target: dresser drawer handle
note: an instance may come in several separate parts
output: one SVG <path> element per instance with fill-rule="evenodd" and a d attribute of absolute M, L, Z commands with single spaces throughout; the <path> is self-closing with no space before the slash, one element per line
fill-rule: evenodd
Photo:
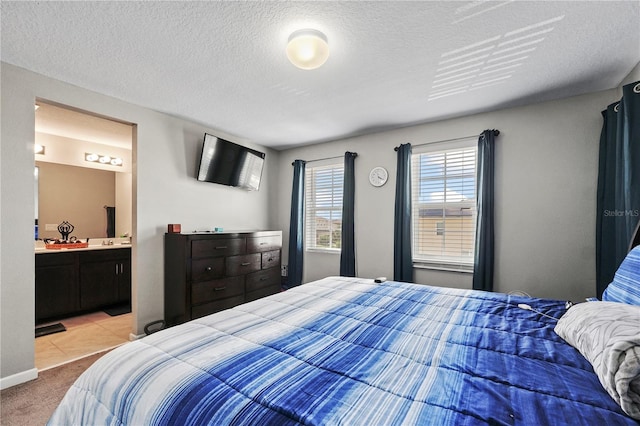
<path fill-rule="evenodd" d="M 219 246 L 214 248 L 217 250 L 226 249 L 227 249 L 227 246 Z"/>
<path fill-rule="evenodd" d="M 226 286 L 222 286 L 224 287 L 218 287 L 214 288 L 214 291 L 222 291 L 226 289 Z"/>
<path fill-rule="evenodd" d="M 208 272 L 210 272 L 214 269 L 210 266 L 208 266 L 204 269 Z"/>
<path fill-rule="evenodd" d="M 242 262 L 240 266 L 248 266 L 252 263 L 248 262 L 244 262 L 243 264 Z"/>
<path fill-rule="evenodd" d="M 264 242 L 260 242 L 259 245 L 265 245 L 268 243 Z"/>
<path fill-rule="evenodd" d="M 265 281 L 269 279 L 266 277 L 262 277 L 261 276 L 260 281 Z"/>
<path fill-rule="evenodd" d="M 271 258 L 267 259 L 267 262 L 272 262 L 273 260 L 274 259 Z"/>

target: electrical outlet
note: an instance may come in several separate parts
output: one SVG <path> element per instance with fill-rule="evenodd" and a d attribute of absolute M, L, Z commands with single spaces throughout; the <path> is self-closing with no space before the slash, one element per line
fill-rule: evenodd
<path fill-rule="evenodd" d="M 58 225 L 56 224 L 46 224 L 45 226 L 45 230 L 48 231 L 57 231 L 58 229 Z"/>
<path fill-rule="evenodd" d="M 281 276 L 288 276 L 288 266 L 286 265 L 282 265 L 281 270 Z"/>

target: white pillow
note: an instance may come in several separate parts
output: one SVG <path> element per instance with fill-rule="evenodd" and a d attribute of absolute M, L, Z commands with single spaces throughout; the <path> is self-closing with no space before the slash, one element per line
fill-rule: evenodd
<path fill-rule="evenodd" d="M 574 305 L 561 317 L 555 328 L 555 332 L 589 360 L 602 385 L 627 414 L 635 419 L 640 420 L 640 306 L 636 306 L 613 302 L 593 302 Z"/>

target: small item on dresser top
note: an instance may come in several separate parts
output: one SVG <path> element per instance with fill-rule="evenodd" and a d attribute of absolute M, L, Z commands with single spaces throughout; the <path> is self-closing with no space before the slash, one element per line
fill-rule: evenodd
<path fill-rule="evenodd" d="M 180 233 L 181 231 L 181 224 L 168 224 L 168 233 Z"/>
<path fill-rule="evenodd" d="M 221 227 L 216 227 L 213 229 L 215 230 L 213 231 L 218 233 L 223 232 L 223 228 Z"/>
<path fill-rule="evenodd" d="M 374 282 L 377 283 L 382 283 L 386 281 L 388 279 L 385 277 L 378 277 L 374 279 Z"/>

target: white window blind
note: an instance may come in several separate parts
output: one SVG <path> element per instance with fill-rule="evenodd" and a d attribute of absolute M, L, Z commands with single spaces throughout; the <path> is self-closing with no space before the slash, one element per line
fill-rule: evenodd
<path fill-rule="evenodd" d="M 341 246 L 342 211 L 343 193 L 344 165 L 340 163 L 313 167 L 306 166 L 305 185 L 305 250 L 334 251 L 339 251 Z"/>
<path fill-rule="evenodd" d="M 443 269 L 464 270 L 472 270 L 474 254 L 476 211 L 476 140 L 470 139 L 454 145 L 436 144 L 422 146 L 412 154 L 412 208 L 413 258 L 414 264 Z"/>

